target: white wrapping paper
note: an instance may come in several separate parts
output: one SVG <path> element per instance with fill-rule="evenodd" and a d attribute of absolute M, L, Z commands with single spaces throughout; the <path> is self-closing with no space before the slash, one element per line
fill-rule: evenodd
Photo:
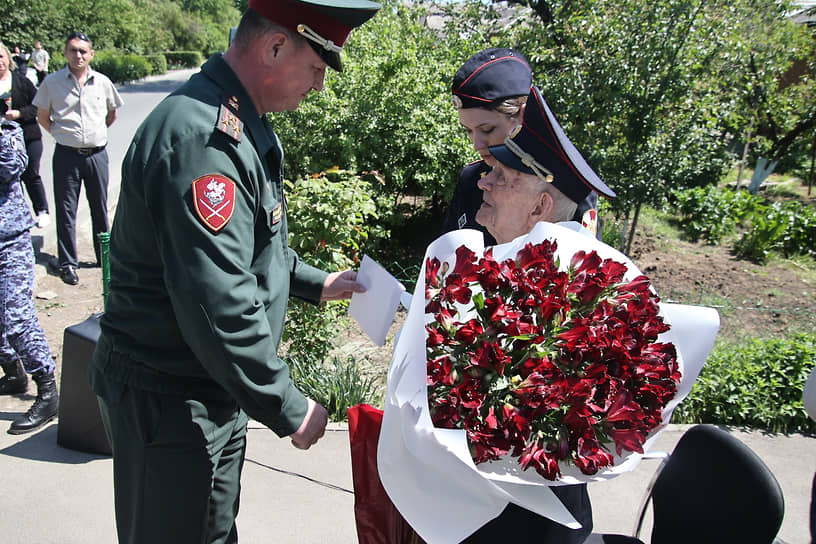
<path fill-rule="evenodd" d="M 605 480 L 635 468 L 642 455 L 625 452 L 623 456 L 615 456 L 614 464 L 592 476 L 583 475 L 577 468 L 562 466 L 562 479 L 551 483 L 532 471 L 521 471 L 516 459 L 475 465 L 470 455 L 463 429 L 436 429 L 432 424 L 427 401 L 425 331 L 425 261 L 432 256 L 453 264 L 457 247 L 465 244 L 480 257 L 484 251 L 481 232 L 471 230 L 458 230 L 439 237 L 427 249 L 407 318 L 396 344 L 389 372 L 383 422 L 378 447 L 378 463 L 381 481 L 392 501 L 407 521 L 425 541 L 442 544 L 459 542 L 497 515 L 511 502 L 572 528 L 581 527 L 550 490 L 548 486 Z M 659 341 L 675 343 L 682 377 L 677 394 L 664 411 L 663 421 L 667 423 L 674 408 L 689 392 L 713 344 L 719 325 L 719 316 L 714 309 L 661 303 L 661 313 L 672 329 L 660 336 Z M 596 250 L 601 258 L 611 258 L 628 266 L 627 281 L 641 273 L 625 255 L 582 232 L 580 225 L 571 222 L 559 224 L 539 223 L 529 234 L 492 248 L 496 262 L 511 258 L 527 243 L 538 243 L 545 239 L 556 239 L 562 268 L 566 268 L 577 250 Z M 644 446 L 646 452 L 663 427 L 649 434 Z"/>

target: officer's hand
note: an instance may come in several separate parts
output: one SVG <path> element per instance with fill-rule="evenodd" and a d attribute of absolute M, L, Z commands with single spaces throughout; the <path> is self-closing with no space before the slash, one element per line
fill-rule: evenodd
<path fill-rule="evenodd" d="M 346 299 L 350 298 L 353 292 L 365 292 L 366 288 L 361 284 L 356 281 L 357 273 L 351 270 L 346 271 L 330 273 L 324 283 L 320 299 L 325 301 Z"/>
<path fill-rule="evenodd" d="M 296 432 L 291 435 L 291 440 L 294 447 L 305 450 L 308 449 L 320 439 L 324 434 L 328 419 L 328 415 L 326 409 L 311 399 L 307 399 L 308 403 L 307 413 L 301 425 Z"/>

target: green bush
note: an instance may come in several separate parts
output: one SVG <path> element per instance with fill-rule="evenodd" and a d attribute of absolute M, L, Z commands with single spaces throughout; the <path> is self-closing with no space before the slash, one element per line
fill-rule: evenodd
<path fill-rule="evenodd" d="M 121 83 L 141 79 L 151 74 L 152 70 L 152 65 L 145 57 L 129 54 L 120 54 L 113 52 L 105 52 L 95 55 L 93 61 L 93 68 L 104 74 L 115 83 Z"/>
<path fill-rule="evenodd" d="M 388 236 L 378 225 L 379 216 L 374 199 L 372 181 L 377 182 L 376 174 L 359 174 L 333 167 L 327 171 L 298 179 L 294 182 L 286 181 L 287 197 L 287 214 L 290 234 L 289 245 L 301 255 L 325 263 L 337 271 L 359 262 L 362 250 L 370 238 L 377 240 Z"/>
<path fill-rule="evenodd" d="M 429 7 L 422 3 L 387 2 L 377 16 L 355 31 L 344 51 L 344 70 L 342 74 L 327 71 L 324 91 L 311 94 L 295 111 L 275 114 L 274 126 L 286 149 L 286 170 L 300 176 L 335 166 L 357 170 L 377 170 L 382 174 L 384 183 L 374 188 L 391 199 L 389 209 L 396 209 L 404 195 L 421 195 L 428 198 L 438 216 L 442 214 L 442 204 L 450 201 L 460 168 L 476 157 L 457 119 L 457 113 L 451 102 L 450 86 L 453 75 L 467 57 L 488 44 L 468 42 L 454 33 L 444 40 L 424 23 Z"/>
<path fill-rule="evenodd" d="M 786 256 L 797 255 L 805 255 L 816 256 L 816 213 L 810 208 L 797 202 L 775 202 L 768 206 L 761 206 L 752 214 L 750 227 L 736 243 L 734 248 L 737 255 L 760 264 L 765 263 L 772 252 L 779 252 Z"/>
<path fill-rule="evenodd" d="M 169 68 L 195 68 L 201 66 L 203 59 L 201 52 L 197 51 L 169 51 L 163 53 L 166 59 Z"/>
<path fill-rule="evenodd" d="M 816 423 L 809 418 L 803 407 L 802 396 L 805 382 L 816 360 L 816 334 L 799 334 L 787 339 L 754 340 L 746 344 L 715 347 L 687 399 L 677 408 L 672 419 L 673 423 L 710 423 L 751 427 L 776 432 L 816 433 Z"/>
<path fill-rule="evenodd" d="M 335 169 L 287 183 L 287 216 L 289 227 L 289 244 L 303 260 L 328 271 L 337 271 L 353 267 L 359 263 L 368 238 L 384 239 L 388 237 L 387 232 L 377 226 L 377 210 L 371 194 L 373 190 L 369 181 L 373 176 L 369 174 L 362 176 L 343 170 Z M 289 305 L 283 338 L 289 354 L 298 357 L 322 360 L 329 352 L 338 329 L 337 320 L 342 319 L 348 304 L 344 302 L 334 302 L 318 306 L 302 301 L 292 300 Z"/>
<path fill-rule="evenodd" d="M 361 403 L 379 405 L 381 393 L 376 386 L 374 376 L 364 376 L 360 373 L 357 362 L 351 357 L 344 359 L 333 357 L 328 361 L 305 356 L 305 357 L 287 357 L 293 382 L 302 393 L 327 409 L 330 421 L 346 421 L 348 408 Z"/>
<path fill-rule="evenodd" d="M 167 60 L 163 54 L 159 53 L 159 54 L 148 55 L 144 57 L 151 65 L 151 75 L 159 75 L 163 74 L 167 72 Z"/>
<path fill-rule="evenodd" d="M 718 244 L 725 235 L 732 233 L 742 220 L 759 206 L 759 199 L 747 192 L 723 189 L 710 185 L 709 186 L 673 191 L 672 198 L 676 203 L 679 219 L 678 224 L 692 241 L 704 240 L 709 244 Z"/>

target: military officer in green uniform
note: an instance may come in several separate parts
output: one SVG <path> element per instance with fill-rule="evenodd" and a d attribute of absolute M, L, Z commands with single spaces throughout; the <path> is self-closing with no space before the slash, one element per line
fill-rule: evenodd
<path fill-rule="evenodd" d="M 249 416 L 306 450 L 323 435 L 327 419 L 326 410 L 303 395 L 291 382 L 286 364 L 276 355 L 290 294 L 314 302 L 344 298 L 363 289 L 352 270 L 328 274 L 306 264 L 288 246 L 281 145 L 264 113 L 295 109 L 311 90 L 321 91 L 327 65 L 342 71 L 340 52 L 350 32 L 375 14 L 380 5 L 366 0 L 251 0 L 227 53 L 213 55 L 196 75 L 154 109 L 137 132 L 123 162 L 121 190 L 110 241 L 110 287 L 101 332 L 89 374 L 112 447 L 117 531 L 120 543 L 237 543 L 236 517 Z"/>

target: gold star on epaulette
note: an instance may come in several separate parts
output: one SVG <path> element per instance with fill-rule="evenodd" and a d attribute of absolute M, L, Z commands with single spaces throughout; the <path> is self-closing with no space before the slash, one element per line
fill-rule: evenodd
<path fill-rule="evenodd" d="M 236 96 L 230 96 L 228 100 L 228 105 L 231 109 L 237 113 L 239 112 L 239 102 Z"/>
<path fill-rule="evenodd" d="M 241 142 L 242 135 L 244 128 L 244 124 L 226 105 L 222 104 L 220 107 L 218 121 L 215 128 L 229 136 L 237 142 Z"/>

